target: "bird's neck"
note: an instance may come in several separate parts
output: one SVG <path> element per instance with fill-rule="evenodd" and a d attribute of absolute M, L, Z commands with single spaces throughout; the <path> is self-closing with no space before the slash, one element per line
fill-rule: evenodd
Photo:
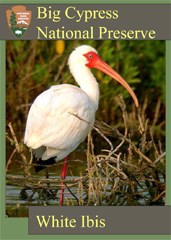
<path fill-rule="evenodd" d="M 81 89 L 85 92 L 93 103 L 95 107 L 95 110 L 97 110 L 99 101 L 99 87 L 97 82 L 95 78 L 89 69 L 87 67 L 85 68 L 81 68 L 79 72 L 77 71 L 74 72 L 74 70 L 72 73 L 76 81 L 79 85 Z"/>

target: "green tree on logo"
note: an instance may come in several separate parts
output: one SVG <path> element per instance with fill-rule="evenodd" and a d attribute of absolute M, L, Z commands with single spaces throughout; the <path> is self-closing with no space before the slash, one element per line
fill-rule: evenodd
<path fill-rule="evenodd" d="M 11 27 L 14 28 L 15 27 L 17 23 L 16 19 L 16 15 L 13 11 L 11 12 L 10 21 Z"/>

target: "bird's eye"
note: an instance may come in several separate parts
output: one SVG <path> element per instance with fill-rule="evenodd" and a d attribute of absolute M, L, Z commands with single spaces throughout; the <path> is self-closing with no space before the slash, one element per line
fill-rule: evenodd
<path fill-rule="evenodd" d="M 89 54 L 88 57 L 91 58 L 92 58 L 92 54 Z"/>

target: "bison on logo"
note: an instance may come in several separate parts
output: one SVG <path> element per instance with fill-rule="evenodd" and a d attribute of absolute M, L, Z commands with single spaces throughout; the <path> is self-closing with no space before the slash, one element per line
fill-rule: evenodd
<path fill-rule="evenodd" d="M 28 28 L 30 24 L 32 15 L 32 11 L 28 10 L 27 11 L 25 6 L 15 6 L 10 9 L 6 10 L 6 14 L 8 25 L 8 26 L 16 37 L 20 39 Z"/>

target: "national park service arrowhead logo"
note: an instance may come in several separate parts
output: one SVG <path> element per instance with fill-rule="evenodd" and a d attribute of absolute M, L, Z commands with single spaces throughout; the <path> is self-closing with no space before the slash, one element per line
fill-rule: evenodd
<path fill-rule="evenodd" d="M 27 30 L 31 22 L 32 12 L 33 11 L 28 10 L 27 11 L 25 6 L 15 6 L 10 9 L 6 10 L 6 14 L 8 25 L 8 26 L 16 37 L 20 39 Z"/>

